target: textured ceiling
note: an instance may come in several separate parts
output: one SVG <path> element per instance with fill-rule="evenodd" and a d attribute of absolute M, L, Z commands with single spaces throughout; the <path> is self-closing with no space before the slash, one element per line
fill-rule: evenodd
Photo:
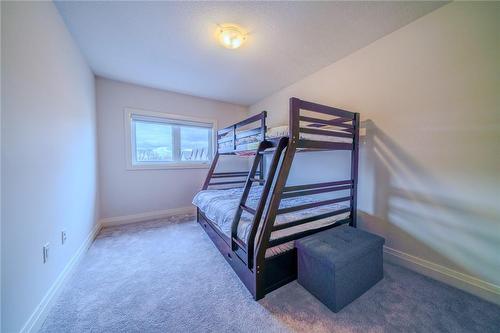
<path fill-rule="evenodd" d="M 280 89 L 328 65 L 444 4 L 443 2 L 95 2 L 63 1 L 56 5 L 94 72 L 100 76 L 132 83 L 245 105 L 250 105 Z M 250 32 L 248 42 L 238 50 L 226 49 L 217 44 L 214 35 L 217 23 L 238 23 Z"/>

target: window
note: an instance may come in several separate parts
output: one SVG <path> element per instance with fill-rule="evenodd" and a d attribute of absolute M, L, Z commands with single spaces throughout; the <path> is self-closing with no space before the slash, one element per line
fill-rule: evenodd
<path fill-rule="evenodd" d="M 129 169 L 156 169 L 179 168 L 192 168 L 207 167 L 213 155 L 214 130 L 215 122 L 211 120 L 195 118 L 127 108 L 125 112 L 125 119 L 127 139 L 127 164 Z"/>

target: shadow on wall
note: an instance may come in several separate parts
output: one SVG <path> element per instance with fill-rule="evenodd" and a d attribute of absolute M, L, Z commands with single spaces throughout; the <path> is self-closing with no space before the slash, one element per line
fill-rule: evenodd
<path fill-rule="evenodd" d="M 475 206 L 471 203 L 451 198 L 453 194 L 400 146 L 370 120 L 362 121 L 363 133 L 360 151 L 359 225 L 364 228 L 370 230 L 386 237 L 387 245 L 424 259 L 479 277 L 491 283 L 500 284 L 500 234 L 498 217 L 484 207 Z"/>

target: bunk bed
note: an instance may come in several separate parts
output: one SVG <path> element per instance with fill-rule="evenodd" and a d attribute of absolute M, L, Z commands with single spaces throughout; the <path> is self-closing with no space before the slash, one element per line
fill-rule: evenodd
<path fill-rule="evenodd" d="M 263 298 L 266 294 L 296 279 L 297 275 L 297 254 L 294 245 L 295 240 L 324 230 L 346 224 L 356 227 L 356 201 L 359 137 L 359 114 L 336 108 L 297 99 L 291 97 L 289 105 L 289 125 L 267 130 L 265 111 L 218 131 L 217 136 L 217 149 L 202 189 L 193 200 L 197 210 L 197 220 L 256 300 Z M 326 151 L 333 150 L 350 151 L 350 179 L 287 186 L 287 181 L 292 163 L 297 152 Z M 253 157 L 253 161 L 249 171 L 233 172 L 215 172 L 220 157 L 225 155 L 244 155 Z"/>

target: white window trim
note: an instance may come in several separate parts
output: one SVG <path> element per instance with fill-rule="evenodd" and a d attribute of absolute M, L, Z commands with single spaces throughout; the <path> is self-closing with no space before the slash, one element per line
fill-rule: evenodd
<path fill-rule="evenodd" d="M 213 119 L 201 118 L 174 114 L 170 114 L 162 112 L 126 107 L 124 111 L 125 149 L 126 165 L 126 170 L 149 170 L 172 169 L 202 169 L 209 168 L 216 150 L 217 121 Z M 132 115 L 137 115 L 141 116 L 184 121 L 190 121 L 208 124 L 212 124 L 212 148 L 210 153 L 211 155 L 209 161 L 203 162 L 198 161 L 192 162 L 150 162 L 138 164 L 133 163 L 134 159 L 132 147 L 135 139 L 132 135 L 132 130 L 131 125 Z"/>

